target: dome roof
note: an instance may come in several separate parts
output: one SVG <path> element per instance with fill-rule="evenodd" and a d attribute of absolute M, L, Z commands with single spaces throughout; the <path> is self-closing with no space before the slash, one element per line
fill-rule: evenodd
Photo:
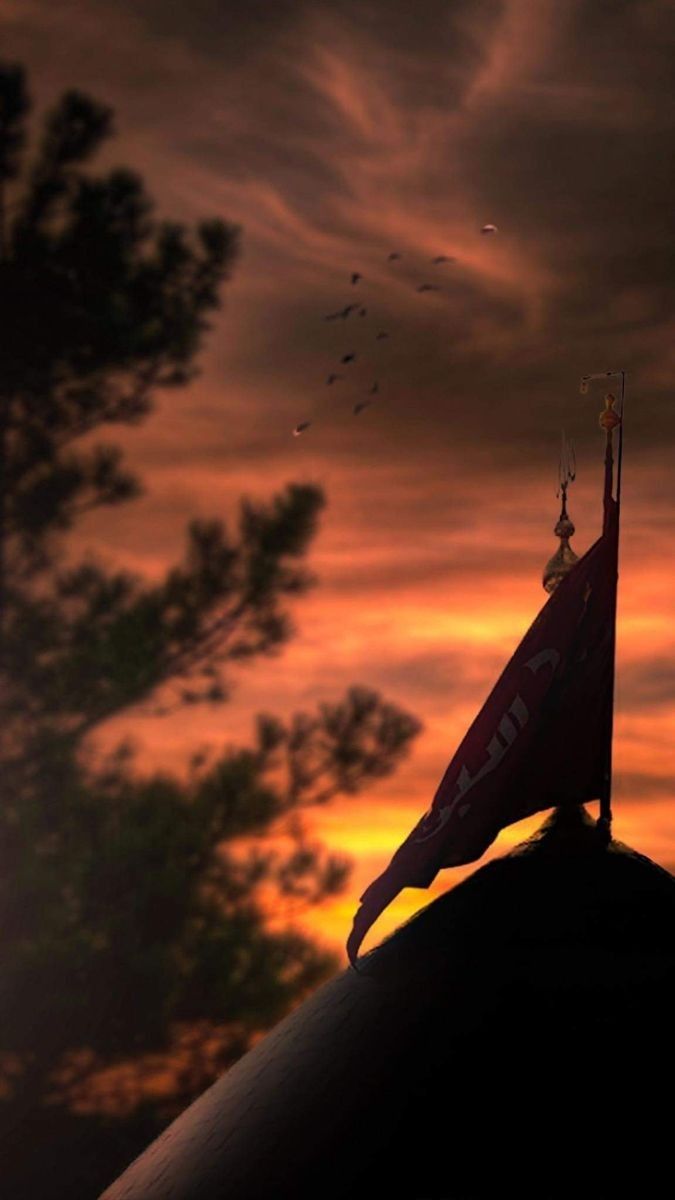
<path fill-rule="evenodd" d="M 540 1198 L 658 1194 L 670 1169 L 670 1117 L 667 1096 L 673 1063 L 672 1028 L 675 986 L 675 880 L 656 864 L 617 842 L 604 843 L 584 809 L 557 810 L 534 837 L 508 855 L 489 863 L 424 909 L 359 963 L 322 987 L 181 1115 L 104 1195 L 106 1200 L 265 1200 L 269 1197 L 469 1198 L 507 1194 Z"/>

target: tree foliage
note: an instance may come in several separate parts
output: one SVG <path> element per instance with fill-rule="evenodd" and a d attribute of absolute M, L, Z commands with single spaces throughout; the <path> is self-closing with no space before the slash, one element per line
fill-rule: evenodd
<path fill-rule="evenodd" d="M 77 1051 L 88 1052 L 78 1083 L 110 1063 L 173 1048 L 180 1030 L 222 1034 L 217 1054 L 202 1062 L 197 1050 L 172 1099 L 182 1104 L 335 967 L 335 959 L 294 928 L 272 928 L 267 917 L 271 896 L 308 906 L 340 890 L 349 867 L 309 838 L 303 812 L 340 794 L 354 793 L 393 770 L 420 727 L 413 718 L 365 687 L 352 687 L 343 699 L 285 719 L 261 714 L 248 749 L 227 746 L 211 760 L 195 754 L 188 779 L 140 772 L 131 747 L 123 742 L 106 760 L 95 757 L 88 736 L 104 722 L 127 711 L 166 712 L 184 705 L 223 704 L 239 663 L 278 652 L 293 633 L 287 606 L 314 582 L 304 563 L 324 499 L 313 485 L 291 484 L 267 503 L 244 498 L 232 528 L 221 518 L 190 523 L 183 558 L 158 584 L 68 554 L 68 534 L 84 512 L 130 502 L 141 490 L 116 447 L 92 437 L 109 425 L 137 423 L 149 415 L 156 390 L 182 386 L 195 377 L 197 353 L 237 254 L 240 230 L 219 220 L 204 220 L 193 229 L 158 219 L 140 177 L 124 169 L 93 175 L 89 162 L 114 129 L 111 110 L 76 91 L 66 93 L 47 116 L 34 156 L 26 155 L 29 97 L 21 67 L 0 67 L 0 293 L 5 319 L 0 354 L 0 907 L 3 931 L 3 968 L 0 983 L 0 1055 L 5 1116 L 14 1129 L 47 1097 L 66 1107 L 73 1092 Z"/>

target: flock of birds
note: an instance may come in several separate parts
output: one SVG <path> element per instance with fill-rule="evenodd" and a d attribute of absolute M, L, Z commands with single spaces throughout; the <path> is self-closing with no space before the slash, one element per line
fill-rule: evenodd
<path fill-rule="evenodd" d="M 368 308 L 359 302 L 348 304 L 339 310 L 326 314 L 323 319 L 328 322 L 341 320 L 346 321 L 355 313 L 360 319 L 368 316 Z M 353 415 L 357 416 L 374 403 L 372 397 L 358 401 L 353 407 Z M 442 290 L 439 284 L 424 282 L 415 287 L 418 293 L 423 293 Z M 298 423 L 292 431 L 294 437 L 299 437 L 312 426 L 312 421 L 306 420 Z M 434 267 L 454 262 L 454 257 L 440 253 L 431 260 Z M 339 361 L 339 366 L 349 366 L 357 360 L 357 354 L 352 350 L 343 355 Z M 345 378 L 343 374 L 331 370 L 326 379 L 326 386 L 331 386 Z M 497 226 L 489 223 L 482 226 L 480 231 L 482 235 L 492 235 L 497 233 Z M 363 280 L 361 272 L 353 271 L 350 277 L 351 286 L 355 287 Z M 386 260 L 391 263 L 401 260 L 403 255 L 397 251 L 391 251 Z M 368 396 L 373 397 L 379 393 L 379 382 L 376 378 L 369 389 Z M 389 333 L 385 330 L 379 330 L 374 340 L 381 341 L 388 339 Z"/>

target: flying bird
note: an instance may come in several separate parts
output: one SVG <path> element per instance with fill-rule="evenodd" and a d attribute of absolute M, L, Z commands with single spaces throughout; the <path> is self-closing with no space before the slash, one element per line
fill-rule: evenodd
<path fill-rule="evenodd" d="M 377 394 L 379 391 L 379 384 L 377 380 L 375 380 L 370 389 L 370 394 Z"/>
<path fill-rule="evenodd" d="M 384 331 L 380 331 L 376 336 L 376 340 L 380 340 L 388 338 L 389 336 L 388 332 Z"/>
<path fill-rule="evenodd" d="M 310 421 L 305 421 L 296 425 L 296 426 L 293 430 L 293 436 L 296 437 L 300 436 L 304 431 L 310 427 L 311 423 Z"/>
<path fill-rule="evenodd" d="M 489 223 L 482 226 L 480 232 L 484 235 L 495 234 L 498 230 L 497 226 Z"/>
<path fill-rule="evenodd" d="M 388 256 L 388 261 L 393 261 L 401 259 L 401 254 L 397 252 L 391 252 Z"/>
<path fill-rule="evenodd" d="M 353 272 L 351 276 L 351 281 L 352 285 L 356 285 L 362 278 L 361 274 L 357 272 Z"/>
<path fill-rule="evenodd" d="M 353 411 L 354 415 L 357 415 L 368 407 L 371 406 L 372 402 L 367 400 L 359 402 L 354 406 Z"/>
<path fill-rule="evenodd" d="M 353 352 L 350 352 L 342 357 L 341 362 L 342 364 L 346 364 L 355 361 L 357 355 Z"/>
<path fill-rule="evenodd" d="M 434 285 L 427 283 L 425 283 L 418 286 L 416 290 L 420 293 L 435 290 L 440 290 L 439 285 Z"/>
<path fill-rule="evenodd" d="M 329 321 L 339 319 L 347 319 L 351 312 L 359 308 L 359 304 L 349 304 L 343 309 L 325 316 L 324 320 Z"/>
<path fill-rule="evenodd" d="M 447 263 L 456 261 L 454 257 L 450 256 L 442 255 L 437 255 L 432 261 L 434 265 L 438 265 L 443 263 Z"/>
<path fill-rule="evenodd" d="M 343 376 L 336 373 L 330 373 L 326 380 L 326 385 L 332 385 L 334 382 L 343 378 Z"/>

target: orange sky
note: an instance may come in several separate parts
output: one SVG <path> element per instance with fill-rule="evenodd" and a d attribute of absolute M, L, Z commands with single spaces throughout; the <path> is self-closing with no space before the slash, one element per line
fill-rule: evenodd
<path fill-rule="evenodd" d="M 196 747 L 244 740 L 259 708 L 283 713 L 339 697 L 350 683 L 365 683 L 422 719 L 425 729 L 398 773 L 356 798 L 338 799 L 314 818 L 314 830 L 331 848 L 351 854 L 355 865 L 347 893 L 307 917 L 309 927 L 337 945 L 344 941 L 359 892 L 382 868 L 426 807 L 458 742 L 543 600 L 541 569 L 554 548 L 556 459 L 561 425 L 576 441 L 579 470 L 569 501 L 580 554 L 599 533 L 602 444 L 596 421 L 603 390 L 580 397 L 579 375 L 619 366 L 629 372 L 620 586 L 615 762 L 616 834 L 665 865 L 675 865 L 674 751 L 670 734 L 675 711 L 672 482 L 675 262 L 672 71 L 675 19 L 671 3 L 531 0 L 422 1 L 415 16 L 407 2 L 246 3 L 74 0 L 7 0 L 0 15 L 4 57 L 25 62 L 38 108 L 74 85 L 115 106 L 118 134 L 101 159 L 138 168 L 163 215 L 189 221 L 216 214 L 242 225 L 243 253 L 202 356 L 203 373 L 188 389 L 158 397 L 156 412 L 140 429 L 113 431 L 147 487 L 142 500 L 84 523 L 80 543 L 106 560 L 154 578 L 181 555 L 186 524 L 195 515 L 230 515 L 243 492 L 264 499 L 289 480 L 321 481 L 329 503 L 309 561 L 320 585 L 294 607 L 298 633 L 281 656 L 241 672 L 231 704 L 154 720 L 131 715 L 104 733 L 107 741 L 132 731 L 141 768 L 183 767 Z M 407 891 L 377 925 L 366 946 L 463 873 L 444 872 L 430 892 Z M 358 294 L 368 318 L 326 324 L 321 318 Z M 341 383 L 326 389 L 325 376 L 350 349 L 360 356 Z M 355 419 L 351 408 L 377 378 L 378 403 Z M 521 837 L 521 826 L 504 831 L 493 853 Z M 300 419 L 313 422 L 302 439 L 289 436 Z M 431 266 L 435 254 L 454 255 L 454 264 Z M 416 293 L 426 280 L 442 285 L 441 292 Z M 497 237 L 480 237 L 481 224 L 498 225 Z M 364 274 L 357 290 L 348 283 L 352 269 Z"/>

